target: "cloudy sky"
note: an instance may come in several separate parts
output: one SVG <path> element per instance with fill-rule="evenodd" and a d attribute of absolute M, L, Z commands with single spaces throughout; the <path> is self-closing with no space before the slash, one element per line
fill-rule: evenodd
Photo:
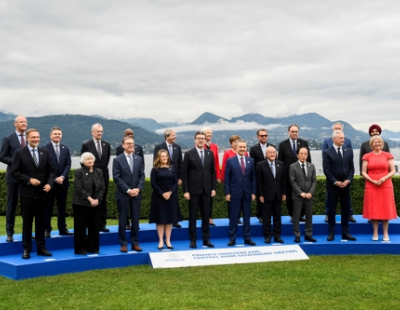
<path fill-rule="evenodd" d="M 54 114 L 98 114 L 108 118 L 146 117 L 160 121 L 191 121 L 206 111 L 228 118 L 248 113 L 257 113 L 273 117 L 316 112 L 331 120 L 344 120 L 361 130 L 366 130 L 371 123 L 379 123 L 382 127 L 396 131 L 400 130 L 400 1 L 317 1 L 185 0 L 180 1 L 100 0 L 59 1 L 53 0 L 1 0 L 0 6 L 0 111 L 31 116 Z"/>

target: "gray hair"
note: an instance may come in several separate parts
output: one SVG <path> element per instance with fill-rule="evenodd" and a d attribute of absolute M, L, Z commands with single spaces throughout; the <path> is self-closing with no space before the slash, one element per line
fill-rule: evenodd
<path fill-rule="evenodd" d="M 332 133 L 332 137 L 333 139 L 337 137 L 339 134 L 343 134 L 344 135 L 343 131 L 337 130 Z"/>
<path fill-rule="evenodd" d="M 201 128 L 200 132 L 201 131 L 205 133 L 208 131 L 209 131 L 213 132 L 211 128 L 211 127 L 206 126 L 206 127 Z"/>
<path fill-rule="evenodd" d="M 85 160 L 89 158 L 93 158 L 95 162 L 96 159 L 94 155 L 90 152 L 83 152 L 85 153 L 81 154 L 80 163 L 83 164 L 84 164 Z"/>
<path fill-rule="evenodd" d="M 164 134 L 164 138 L 166 139 L 174 132 L 176 131 L 171 128 L 167 128 L 166 130 L 165 128 Z"/>
<path fill-rule="evenodd" d="M 92 130 L 91 130 L 92 132 L 95 128 L 95 127 L 99 126 L 103 128 L 103 127 L 100 123 L 96 123 L 92 125 Z"/>
<path fill-rule="evenodd" d="M 334 129 L 335 125 L 340 125 L 342 129 L 342 132 L 344 128 L 344 124 L 343 124 L 339 122 L 335 122 L 332 126 L 332 131 Z"/>

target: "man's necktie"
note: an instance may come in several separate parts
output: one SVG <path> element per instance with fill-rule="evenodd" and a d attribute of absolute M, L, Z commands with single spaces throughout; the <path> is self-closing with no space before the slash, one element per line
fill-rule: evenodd
<path fill-rule="evenodd" d="M 343 157 L 340 151 L 340 146 L 338 149 L 337 147 L 338 153 L 338 155 L 341 160 L 342 161 L 343 161 Z"/>
<path fill-rule="evenodd" d="M 266 158 L 266 148 L 265 150 L 266 146 L 265 145 L 261 145 L 262 150 L 264 159 Z"/>
<path fill-rule="evenodd" d="M 305 165 L 306 164 L 302 163 L 302 169 L 304 176 L 306 176 Z"/>
<path fill-rule="evenodd" d="M 100 142 L 98 139 L 97 141 L 97 150 L 100 160 L 102 155 L 101 150 Z"/>
<path fill-rule="evenodd" d="M 55 151 L 57 159 L 58 164 L 59 162 L 60 153 L 59 150 L 59 144 L 56 144 L 55 147 Z"/>
<path fill-rule="evenodd" d="M 132 174 L 133 172 L 133 158 L 131 154 L 129 157 L 128 155 L 129 159 L 129 163 Z"/>
<path fill-rule="evenodd" d="M 38 160 L 36 154 L 36 149 L 32 149 L 32 156 L 36 167 L 38 167 Z"/>
<path fill-rule="evenodd" d="M 171 161 L 172 160 L 173 154 L 173 152 L 172 145 L 168 145 L 168 148 Z"/>
<path fill-rule="evenodd" d="M 240 163 L 243 176 L 245 173 L 245 166 L 244 162 L 243 157 L 240 158 L 241 162 Z"/>
<path fill-rule="evenodd" d="M 294 139 L 292 144 L 293 146 L 293 153 L 295 157 L 296 155 L 296 146 L 295 141 Z"/>
<path fill-rule="evenodd" d="M 21 147 L 25 147 L 26 145 L 25 139 L 23 134 L 20 134 L 20 138 L 21 140 L 20 141 Z"/>
<path fill-rule="evenodd" d="M 204 166 L 204 160 L 203 151 L 200 151 L 200 157 L 202 165 L 203 168 Z"/>
<path fill-rule="evenodd" d="M 274 179 L 275 177 L 275 172 L 274 163 L 272 163 L 270 164 L 272 175 L 273 173 Z"/>

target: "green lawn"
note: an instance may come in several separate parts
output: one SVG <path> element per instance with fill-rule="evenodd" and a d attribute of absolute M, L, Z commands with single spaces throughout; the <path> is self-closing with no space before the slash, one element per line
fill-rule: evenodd
<path fill-rule="evenodd" d="M 359 256 L 311 256 L 310 260 L 302 261 L 280 262 L 167 269 L 153 269 L 148 265 L 123 268 L 91 271 L 80 273 L 15 281 L 0 277 L 0 309 L 171 309 L 317 309 L 321 310 L 338 309 L 400 309 L 400 256 L 382 255 L 361 255 Z M 4 225 L 4 218 L 0 219 L 0 225 Z"/>

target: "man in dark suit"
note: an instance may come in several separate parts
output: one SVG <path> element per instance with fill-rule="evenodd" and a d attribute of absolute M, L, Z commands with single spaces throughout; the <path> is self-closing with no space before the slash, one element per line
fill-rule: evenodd
<path fill-rule="evenodd" d="M 312 163 L 308 163 L 306 160 L 308 156 L 308 148 L 302 147 L 297 150 L 298 161 L 292 164 L 289 171 L 289 180 L 293 189 L 292 195 L 293 203 L 293 232 L 295 236 L 294 242 L 299 243 L 301 234 L 299 227 L 299 222 L 302 209 L 304 208 L 306 217 L 305 230 L 305 241 L 316 242 L 316 240 L 312 235 L 312 209 L 315 189 L 317 181 L 316 178 L 316 171 L 315 167 Z"/>
<path fill-rule="evenodd" d="M 13 236 L 14 232 L 15 216 L 16 208 L 18 201 L 18 193 L 19 185 L 18 181 L 14 179 L 11 175 L 11 168 L 14 152 L 18 149 L 26 146 L 26 141 L 25 132 L 27 128 L 28 123 L 25 117 L 20 115 L 16 117 L 14 123 L 16 130 L 11 134 L 3 138 L 1 146 L 0 155 L 0 161 L 7 165 L 6 175 L 7 191 L 6 223 L 7 242 L 14 242 Z"/>
<path fill-rule="evenodd" d="M 174 168 L 177 173 L 178 177 L 178 186 L 182 185 L 182 166 L 183 160 L 182 153 L 180 145 L 175 143 L 177 135 L 175 131 L 171 128 L 167 128 L 164 132 L 164 136 L 165 140 L 164 142 L 160 144 L 155 146 L 154 150 L 153 159 L 153 163 L 155 159 L 158 151 L 162 149 L 167 150 L 169 155 L 171 164 Z M 177 228 L 181 228 L 181 225 L 178 223 L 174 223 L 173 226 Z"/>
<path fill-rule="evenodd" d="M 332 136 L 333 142 L 333 146 L 323 152 L 323 170 L 326 177 L 327 189 L 329 197 L 328 204 L 329 215 L 328 213 L 329 232 L 328 241 L 334 241 L 335 223 L 336 207 L 340 198 L 341 212 L 342 239 L 354 241 L 357 239 L 350 235 L 349 232 L 348 218 L 350 202 L 350 185 L 354 175 L 353 150 L 343 146 L 345 137 L 342 131 L 335 131 Z"/>
<path fill-rule="evenodd" d="M 189 201 L 189 225 L 190 247 L 195 248 L 197 247 L 196 240 L 197 242 L 196 221 L 199 208 L 200 210 L 202 221 L 202 226 L 203 246 L 214 247 L 214 246 L 210 241 L 210 230 L 209 219 L 210 213 L 211 197 L 215 196 L 216 191 L 216 179 L 214 159 L 212 151 L 204 148 L 206 142 L 205 137 L 205 133 L 199 131 L 194 135 L 196 147 L 186 152 L 184 158 L 182 177 L 184 192 L 184 198 Z"/>
<path fill-rule="evenodd" d="M 128 252 L 127 247 L 128 243 L 125 230 L 129 211 L 130 211 L 132 222 L 132 226 L 130 234 L 130 240 L 132 244 L 132 250 L 137 251 L 143 251 L 139 245 L 138 233 L 139 231 L 139 217 L 141 205 L 142 192 L 145 178 L 144 167 L 142 159 L 134 153 L 134 140 L 130 137 L 124 137 L 123 142 L 124 153 L 123 153 L 113 159 L 113 178 L 116 185 L 116 196 L 119 214 L 119 241 L 121 245 L 120 252 Z"/>
<path fill-rule="evenodd" d="M 286 200 L 286 176 L 284 163 L 276 159 L 276 149 L 269 145 L 266 152 L 266 159 L 258 164 L 256 168 L 258 193 L 260 194 L 259 199 L 261 203 L 263 222 L 263 233 L 265 241 L 268 245 L 271 241 L 271 211 L 273 215 L 273 234 L 275 242 L 284 243 L 284 242 L 281 238 L 281 203 Z"/>
<path fill-rule="evenodd" d="M 143 166 L 145 167 L 144 155 L 142 146 L 139 145 L 135 143 L 134 148 L 134 153 L 142 158 Z M 133 140 L 134 138 L 134 131 L 131 129 L 129 128 L 124 131 L 124 137 L 131 137 Z M 116 155 L 117 156 L 123 153 L 124 151 L 122 144 L 116 147 Z M 126 229 L 130 231 L 131 227 L 129 219 L 129 214 L 127 218 Z"/>
<path fill-rule="evenodd" d="M 101 139 L 103 134 L 103 128 L 101 124 L 97 123 L 92 126 L 92 139 L 82 144 L 81 153 L 88 152 L 92 153 L 95 157 L 95 167 L 102 170 L 105 185 L 105 189 L 104 194 L 100 207 L 101 211 L 100 222 L 100 231 L 105 232 L 109 232 L 106 226 L 107 214 L 107 194 L 109 183 L 109 173 L 108 166 L 110 158 L 111 152 L 111 148 L 109 143 Z"/>
<path fill-rule="evenodd" d="M 332 137 L 329 137 L 324 140 L 322 148 L 322 154 L 327 149 L 331 147 L 332 147 L 333 143 Z M 343 131 L 344 127 L 343 123 L 337 122 L 332 125 L 332 132 L 336 131 L 338 130 Z M 325 212 L 326 216 L 325 218 L 325 222 L 328 222 L 328 215 L 329 211 L 328 208 L 328 204 L 329 194 L 327 193 L 325 204 Z M 343 146 L 349 148 L 353 150 L 351 142 L 351 140 L 346 137 L 345 136 L 345 140 Z M 350 204 L 349 222 L 356 222 L 356 219 L 354 218 L 353 213 L 352 205 Z"/>
<path fill-rule="evenodd" d="M 31 242 L 32 230 L 32 222 L 35 217 L 35 236 L 37 248 L 37 255 L 48 256 L 53 255 L 46 250 L 44 234 L 44 224 L 46 208 L 45 199 L 45 193 L 49 192 L 54 183 L 55 177 L 55 171 L 51 162 L 50 156 L 47 150 L 42 148 L 38 148 L 40 140 L 39 132 L 35 129 L 29 129 L 26 133 L 27 146 L 15 151 L 11 170 L 11 174 L 19 183 L 19 198 L 20 196 L 23 223 L 22 242 L 24 250 L 22 257 L 24 259 L 29 259 L 32 246 Z"/>
<path fill-rule="evenodd" d="M 50 238 L 52 229 L 51 224 L 51 220 L 55 201 L 57 200 L 57 225 L 60 235 L 72 235 L 74 234 L 68 231 L 65 219 L 66 201 L 68 192 L 69 182 L 68 176 L 71 166 L 71 155 L 68 147 L 60 143 L 62 138 L 62 130 L 58 127 L 52 127 L 50 131 L 50 137 L 51 141 L 43 146 L 49 152 L 52 163 L 55 169 L 56 177 L 55 182 L 53 187 L 47 195 L 46 200 L 47 209 L 46 213 L 45 228 L 45 238 Z"/>
<path fill-rule="evenodd" d="M 232 157 L 227 160 L 226 163 L 224 182 L 225 195 L 226 201 L 230 202 L 229 205 L 229 239 L 228 246 L 232 246 L 236 244 L 236 240 L 240 211 L 243 211 L 243 233 L 244 243 L 253 246 L 257 244 L 251 240 L 250 224 L 251 210 L 251 201 L 256 199 L 256 176 L 254 164 L 254 160 L 252 158 L 245 156 L 247 150 L 247 146 L 246 142 L 242 140 L 238 142 L 237 149 L 237 156 Z"/>
<path fill-rule="evenodd" d="M 262 128 L 257 131 L 257 139 L 260 142 L 250 148 L 250 157 L 253 158 L 254 162 L 254 166 L 256 169 L 257 164 L 262 161 L 265 160 L 266 153 L 266 149 L 268 146 L 272 146 L 276 147 L 273 145 L 268 143 L 268 133 L 266 129 Z M 259 195 L 257 195 L 256 203 L 257 205 L 256 213 L 256 217 L 258 218 L 260 223 L 262 223 L 262 213 L 261 211 L 259 199 L 258 200 Z"/>
<path fill-rule="evenodd" d="M 284 162 L 285 168 L 286 178 L 286 192 L 287 196 L 286 203 L 288 211 L 292 222 L 293 212 L 293 201 L 291 196 L 292 194 L 292 189 L 291 185 L 289 181 L 289 171 L 290 165 L 297 161 L 297 150 L 301 147 L 305 147 L 309 150 L 308 144 L 305 140 L 298 138 L 299 132 L 299 127 L 294 124 L 288 127 L 288 131 L 289 139 L 282 141 L 279 145 L 278 160 Z M 305 220 L 303 210 L 300 221 L 304 222 Z M 309 151 L 307 161 L 311 163 L 311 157 Z"/>

